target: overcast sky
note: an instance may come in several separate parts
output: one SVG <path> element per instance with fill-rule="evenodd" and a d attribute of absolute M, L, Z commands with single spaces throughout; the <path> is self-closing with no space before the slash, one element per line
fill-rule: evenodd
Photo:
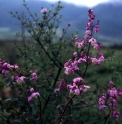
<path fill-rule="evenodd" d="M 63 1 L 71 3 L 78 5 L 84 5 L 90 7 L 91 7 L 103 2 L 108 2 L 110 0 L 60 0 Z M 59 0 L 46 0 L 44 1 L 48 1 L 55 2 Z M 44 0 L 42 0 L 42 1 L 43 1 Z"/>

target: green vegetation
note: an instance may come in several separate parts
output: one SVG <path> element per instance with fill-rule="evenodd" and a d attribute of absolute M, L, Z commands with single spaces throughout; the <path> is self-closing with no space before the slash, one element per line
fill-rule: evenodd
<path fill-rule="evenodd" d="M 99 21 L 95 21 L 96 16 L 90 8 L 88 11 L 88 17 L 84 39 L 76 32 L 70 36 L 68 30 L 72 24 L 67 24 L 66 28 L 62 28 L 61 21 L 61 16 L 59 13 L 63 7 L 60 0 L 57 5 L 52 5 L 53 9 L 49 11 L 46 7 L 41 9 L 41 21 L 37 13 L 32 14 L 25 1 L 23 0 L 23 5 L 28 13 L 30 18 L 24 13 L 22 18 L 18 12 L 10 12 L 10 14 L 20 22 L 22 27 L 22 32 L 17 34 L 17 36 L 22 38 L 22 41 L 0 41 L 0 46 L 1 51 L 0 68 L 0 123 L 7 124 L 14 124 L 18 123 L 25 124 L 99 124 L 119 124 L 122 120 L 120 113 L 122 111 L 121 100 L 122 92 L 121 87 L 122 73 L 122 54 L 121 45 L 105 46 L 104 45 L 101 51 L 101 44 L 94 38 L 94 34 L 99 33 Z M 28 41 L 24 29 L 25 28 L 29 35 Z"/>

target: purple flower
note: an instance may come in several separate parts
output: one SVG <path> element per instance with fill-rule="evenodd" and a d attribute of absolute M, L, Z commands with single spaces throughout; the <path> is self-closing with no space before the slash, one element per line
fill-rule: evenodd
<path fill-rule="evenodd" d="M 75 52 L 72 54 L 76 57 L 79 55 L 77 54 L 79 53 Z"/>
<path fill-rule="evenodd" d="M 109 90 L 108 91 L 108 95 L 109 93 L 110 97 L 118 98 L 118 93 L 116 89 L 117 88 L 113 88 Z"/>
<path fill-rule="evenodd" d="M 117 107 L 118 104 L 116 99 L 115 99 L 111 97 L 109 99 L 109 106 L 113 108 Z"/>
<path fill-rule="evenodd" d="M 105 102 L 106 98 L 106 94 L 103 94 L 99 99 L 98 101 L 99 105 L 99 109 L 102 110 L 106 107 Z"/>
<path fill-rule="evenodd" d="M 38 92 L 34 92 L 31 94 L 32 95 L 28 97 L 28 101 L 29 103 L 32 99 L 40 96 L 40 93 Z"/>
<path fill-rule="evenodd" d="M 34 92 L 34 88 L 30 88 L 30 92 L 33 93 Z"/>
<path fill-rule="evenodd" d="M 81 84 L 83 80 L 83 78 L 79 77 L 78 78 L 74 78 L 73 81 L 73 83 L 77 84 Z"/>
<path fill-rule="evenodd" d="M 31 80 L 36 81 L 38 80 L 38 76 L 37 75 L 35 71 L 34 73 L 31 69 L 30 72 L 32 76 Z"/>
<path fill-rule="evenodd" d="M 46 8 L 42 8 L 41 11 L 41 13 L 47 13 L 48 11 L 48 9 Z"/>
<path fill-rule="evenodd" d="M 111 85 L 113 85 L 115 84 L 111 81 L 109 81 L 110 86 Z"/>
<path fill-rule="evenodd" d="M 35 92 L 31 94 L 32 98 L 35 97 L 40 96 L 39 92 Z"/>
<path fill-rule="evenodd" d="M 21 77 L 17 76 L 16 77 L 16 82 L 19 83 L 25 83 L 24 79 L 27 77 L 24 76 L 19 76 Z"/>
<path fill-rule="evenodd" d="M 102 110 L 108 106 L 103 105 L 99 105 L 99 109 Z"/>
<path fill-rule="evenodd" d="M 79 89 L 75 89 L 74 92 L 77 96 L 78 95 L 80 94 L 80 90 Z"/>
<path fill-rule="evenodd" d="M 85 34 L 86 32 L 86 35 L 90 35 L 91 33 L 91 31 L 90 30 L 86 30 Z"/>
<path fill-rule="evenodd" d="M 65 75 L 66 73 L 67 75 L 71 73 L 75 73 L 76 70 L 79 70 L 78 65 L 78 61 L 73 61 L 70 59 L 69 61 L 64 64 L 65 71 Z"/>
<path fill-rule="evenodd" d="M 99 24 L 95 25 L 94 32 L 97 33 L 99 32 L 99 25 L 97 25 Z"/>
<path fill-rule="evenodd" d="M 19 67 L 16 65 L 14 66 L 15 70 L 18 70 Z"/>
<path fill-rule="evenodd" d="M 29 102 L 33 99 L 32 98 L 30 95 L 28 98 L 28 102 Z"/>
<path fill-rule="evenodd" d="M 87 85 L 85 85 L 81 82 L 83 82 L 83 79 L 80 77 L 77 78 L 74 78 L 73 81 L 73 85 L 69 84 L 67 85 L 67 89 L 69 89 L 70 93 L 75 93 L 73 94 L 79 95 L 83 92 L 87 90 L 87 89 L 91 87 Z"/>
<path fill-rule="evenodd" d="M 116 111 L 113 112 L 113 117 L 117 119 L 118 117 L 119 119 L 120 113 L 120 112 L 116 110 Z"/>
<path fill-rule="evenodd" d="M 92 44 L 95 44 L 97 42 L 96 39 L 92 38 L 88 41 Z"/>

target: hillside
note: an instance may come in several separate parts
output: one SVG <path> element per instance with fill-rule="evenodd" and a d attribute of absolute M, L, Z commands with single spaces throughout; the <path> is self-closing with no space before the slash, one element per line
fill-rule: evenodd
<path fill-rule="evenodd" d="M 105 4 L 100 4 L 92 8 L 96 14 L 98 20 L 99 18 L 100 22 L 100 32 L 98 36 L 98 39 L 102 42 L 122 42 L 122 30 L 121 32 L 122 26 L 122 4 L 104 3 Z M 20 16 L 22 12 L 26 12 L 25 8 L 22 5 L 22 1 L 20 0 L 18 0 L 15 2 L 12 0 L 8 2 L 7 0 L 0 0 L 0 12 L 1 10 L 0 19 L 0 38 L 12 38 L 14 35 L 16 31 L 21 31 L 21 29 L 20 22 L 14 18 L 12 18 L 8 11 L 10 10 L 14 12 L 16 11 L 20 13 Z M 86 7 L 80 6 L 76 6 L 72 4 L 61 3 L 66 7 L 61 11 L 62 16 L 63 14 L 61 26 L 62 28 L 66 27 L 67 23 L 71 22 L 71 27 L 69 31 L 69 33 L 74 33 L 77 29 L 82 37 L 84 35 L 86 20 L 87 22 L 87 12 L 88 8 Z M 37 12 L 40 17 L 41 17 L 40 12 L 41 7 L 46 7 L 50 9 L 51 7 L 51 3 L 39 1 L 35 1 L 29 0 L 31 1 L 27 1 L 28 5 L 32 12 Z"/>

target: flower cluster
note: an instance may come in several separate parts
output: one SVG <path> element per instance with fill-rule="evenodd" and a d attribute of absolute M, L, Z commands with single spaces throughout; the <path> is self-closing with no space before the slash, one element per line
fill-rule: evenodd
<path fill-rule="evenodd" d="M 101 48 L 102 47 L 100 43 L 97 42 L 95 38 L 93 38 L 93 33 L 97 33 L 99 31 L 99 27 L 98 23 L 96 24 L 94 24 L 94 20 L 96 16 L 93 14 L 93 10 L 90 9 L 88 12 L 89 17 L 88 20 L 88 21 L 86 25 L 86 30 L 85 34 L 84 39 L 79 41 L 79 39 L 77 37 L 75 38 L 76 42 L 75 41 L 75 46 L 79 48 L 83 48 L 87 46 L 85 45 L 89 45 L 91 46 L 95 49 L 98 50 L 98 55 L 99 53 L 98 57 L 90 57 L 88 53 L 87 54 L 88 50 L 87 52 L 81 51 L 81 53 L 74 52 L 74 54 L 73 52 L 74 58 L 69 60 L 69 61 L 64 64 L 65 72 L 65 74 L 68 74 L 73 73 L 73 74 L 79 70 L 79 66 L 78 68 L 79 63 L 93 63 L 95 65 L 100 65 L 100 63 L 104 61 L 104 57 L 103 53 L 100 52 Z"/>
<path fill-rule="evenodd" d="M 16 76 L 15 78 L 17 83 L 25 83 L 24 79 L 27 77 L 24 76 Z"/>
<path fill-rule="evenodd" d="M 9 63 L 5 62 L 1 59 L 0 60 L 0 74 L 1 72 L 4 76 L 8 76 L 9 72 L 9 70 L 13 69 L 18 70 L 18 66 L 16 65 L 10 65 Z"/>
<path fill-rule="evenodd" d="M 5 62 L 4 61 L 0 59 L 0 71 L 4 76 L 8 76 L 9 72 L 9 70 L 13 70 L 14 72 L 14 69 L 16 73 L 17 71 L 17 75 L 12 75 L 11 78 L 12 81 L 17 83 L 20 84 L 24 84 L 25 83 L 25 79 L 29 79 L 29 78 L 21 74 L 19 74 L 18 67 L 17 65 L 13 66 L 15 65 L 10 65 L 9 63 Z M 29 94 L 31 94 L 28 98 L 28 102 L 29 102 L 34 98 L 40 96 L 39 92 L 34 92 L 34 88 L 30 88 L 29 90 Z M 29 80 L 37 81 L 38 79 L 38 77 L 35 71 L 34 73 L 32 70 L 30 71 L 32 78 Z"/>
<path fill-rule="evenodd" d="M 99 53 L 99 58 L 91 57 L 91 60 L 94 65 L 100 65 L 100 63 L 104 61 L 104 57 L 102 53 Z"/>
<path fill-rule="evenodd" d="M 93 10 L 89 9 L 88 14 L 89 18 L 88 16 L 88 22 L 86 24 L 86 29 L 85 33 L 84 40 L 82 40 L 79 42 L 78 43 L 78 38 L 75 38 L 76 41 L 75 46 L 77 46 L 79 48 L 83 47 L 88 43 L 86 42 L 91 42 L 92 46 L 97 49 L 100 49 L 100 47 L 97 43 L 96 39 L 93 38 L 93 33 L 98 33 L 99 31 L 99 25 L 97 24 L 94 25 L 94 20 L 96 16 L 93 14 Z"/>
<path fill-rule="evenodd" d="M 106 94 L 104 92 L 101 97 L 100 97 L 98 101 L 99 105 L 99 109 L 101 110 L 105 108 L 106 107 L 105 103 L 106 99 Z"/>
<path fill-rule="evenodd" d="M 110 81 L 108 86 L 110 87 L 108 90 L 107 94 L 104 93 L 99 99 L 98 101 L 99 105 L 99 109 L 102 110 L 103 110 L 107 107 L 108 107 L 112 110 L 112 114 L 114 118 L 119 118 L 120 114 L 120 113 L 117 109 L 119 97 L 122 97 L 122 89 L 118 89 L 114 87 L 114 83 L 111 81 Z M 106 97 L 108 94 L 108 100 Z"/>
<path fill-rule="evenodd" d="M 65 72 L 65 74 L 69 74 L 72 73 L 70 72 L 75 73 L 75 71 L 79 70 L 78 65 L 78 61 L 74 61 L 76 60 L 72 61 L 71 58 L 69 61 L 64 64 Z"/>
<path fill-rule="evenodd" d="M 84 84 L 83 81 L 84 80 L 80 77 L 76 78 L 74 78 L 73 81 L 73 85 L 69 85 L 71 84 L 67 85 L 67 87 L 70 91 L 70 93 L 75 93 L 73 94 L 79 95 L 83 92 L 87 90 L 89 88 L 91 88 L 89 86 Z"/>
<path fill-rule="evenodd" d="M 80 48 L 80 51 L 78 52 L 74 52 L 73 55 L 74 56 L 73 58 L 68 60 L 64 65 L 65 70 L 65 74 L 69 75 L 70 73 L 75 74 L 79 73 L 80 71 L 81 72 L 79 68 L 79 64 L 83 63 L 88 66 L 89 64 L 93 63 L 95 65 L 99 65 L 104 61 L 104 57 L 103 53 L 100 52 L 101 48 L 102 47 L 100 43 L 99 44 L 93 36 L 94 33 L 98 33 L 99 31 L 99 24 L 94 24 L 94 21 L 96 17 L 93 12 L 93 10 L 89 9 L 88 14 L 89 18 L 88 16 L 88 22 L 86 24 L 86 28 L 85 35 L 83 40 L 79 40 L 77 36 L 75 38 L 75 46 L 78 48 Z M 80 76 L 82 77 L 74 78 L 73 80 L 73 84 L 68 84 L 67 87 L 69 89 L 70 93 L 73 93 L 77 95 L 81 94 L 82 92 L 91 87 L 87 85 L 86 86 L 83 82 L 82 75 L 80 72 L 81 75 Z M 91 46 L 98 51 L 98 56 L 97 54 L 94 58 L 94 56 L 90 56 L 89 51 Z M 88 48 L 85 52 L 84 48 L 85 50 L 87 45 Z M 60 91 L 61 88 L 59 87 L 58 91 Z M 104 107 L 103 105 L 102 107 Z M 84 74 L 83 75 L 84 77 Z"/>
<path fill-rule="evenodd" d="M 89 43 L 92 43 L 90 44 L 94 47 L 93 48 L 98 50 L 99 52 L 101 50 L 102 46 L 102 45 L 97 43 L 96 39 L 92 37 L 91 39 L 90 37 Z"/>
<path fill-rule="evenodd" d="M 72 85 L 70 84 L 66 84 L 64 80 L 62 79 L 60 82 L 59 86 L 55 91 L 55 92 L 59 92 L 63 89 L 66 89 L 70 91 L 70 93 L 75 93 L 73 94 L 79 95 L 83 92 L 87 90 L 87 89 L 91 87 L 85 84 L 83 79 L 80 77 L 77 78 L 74 78 L 73 81 Z"/>
<path fill-rule="evenodd" d="M 33 79 L 33 81 L 37 81 L 38 80 L 38 76 L 37 76 L 36 72 L 34 72 L 31 70 L 30 72 L 32 77 L 30 79 L 27 77 L 21 74 L 19 74 L 15 76 L 13 76 L 11 77 L 12 81 L 14 81 L 18 83 L 18 84 L 22 84 L 25 83 L 25 79 L 28 79 L 32 81 Z"/>
<path fill-rule="evenodd" d="M 29 91 L 31 94 L 28 98 L 28 102 L 32 101 L 33 98 L 36 98 L 40 96 L 40 93 L 38 92 L 34 92 L 34 88 L 30 88 Z"/>

